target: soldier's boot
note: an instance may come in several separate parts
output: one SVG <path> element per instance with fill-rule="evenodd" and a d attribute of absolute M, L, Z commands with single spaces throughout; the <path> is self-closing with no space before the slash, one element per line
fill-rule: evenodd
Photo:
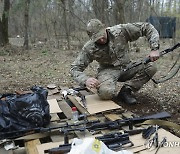
<path fill-rule="evenodd" d="M 117 97 L 122 101 L 127 104 L 132 105 L 137 103 L 137 101 L 132 94 L 132 92 L 131 88 L 127 87 L 128 86 L 123 86 L 118 94 L 118 96 Z"/>

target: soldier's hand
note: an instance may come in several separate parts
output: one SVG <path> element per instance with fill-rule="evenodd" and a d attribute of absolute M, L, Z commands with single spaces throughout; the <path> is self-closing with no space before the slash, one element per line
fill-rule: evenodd
<path fill-rule="evenodd" d="M 87 87 L 91 88 L 95 88 L 99 86 L 100 82 L 95 78 L 91 78 L 87 79 L 85 84 L 86 84 Z"/>
<path fill-rule="evenodd" d="M 151 61 L 152 62 L 156 61 L 158 58 L 159 60 L 160 54 L 158 50 L 152 50 L 149 55 L 149 57 Z"/>

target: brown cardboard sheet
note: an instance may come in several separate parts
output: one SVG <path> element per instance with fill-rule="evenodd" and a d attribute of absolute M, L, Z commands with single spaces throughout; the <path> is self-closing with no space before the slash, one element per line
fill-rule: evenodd
<path fill-rule="evenodd" d="M 101 100 L 99 96 L 96 94 L 92 95 L 87 95 L 86 97 L 87 107 L 87 111 L 91 114 L 93 114 L 109 110 L 121 108 L 122 107 L 118 105 L 114 102 L 110 100 Z M 78 102 L 83 106 L 80 98 L 79 97 L 75 97 Z"/>

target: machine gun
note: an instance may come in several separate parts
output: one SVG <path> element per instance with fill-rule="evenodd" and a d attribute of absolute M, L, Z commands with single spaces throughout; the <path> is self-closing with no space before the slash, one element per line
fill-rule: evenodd
<path fill-rule="evenodd" d="M 122 128 L 120 127 L 125 126 L 129 126 L 130 129 L 132 129 L 134 124 L 142 123 L 143 122 L 147 120 L 154 119 L 163 119 L 171 117 L 171 115 L 167 112 L 161 112 L 159 113 L 147 116 L 142 117 L 128 118 L 124 119 L 120 119 L 113 121 L 104 122 L 100 123 L 95 123 L 89 126 L 84 127 L 68 128 L 61 129 L 62 132 L 66 132 L 67 134 L 67 132 L 76 131 L 85 131 L 86 129 L 90 131 L 91 132 L 97 131 L 99 130 L 110 129 L 110 130 Z"/>

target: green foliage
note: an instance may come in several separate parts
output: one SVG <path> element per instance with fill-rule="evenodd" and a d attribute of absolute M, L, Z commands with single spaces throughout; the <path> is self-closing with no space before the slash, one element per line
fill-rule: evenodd
<path fill-rule="evenodd" d="M 0 56 L 4 56 L 9 55 L 9 51 L 5 50 L 0 50 Z"/>
<path fill-rule="evenodd" d="M 42 55 L 48 55 L 48 50 L 42 50 L 41 54 L 42 52 Z"/>
<path fill-rule="evenodd" d="M 176 17 L 179 18 L 180 17 L 180 13 L 178 11 L 178 7 L 176 6 L 180 6 L 180 0 L 178 3 L 176 0 L 176 5 L 170 7 L 168 6 L 168 2 L 167 0 L 166 7 L 163 8 L 163 15 L 166 16 Z"/>
<path fill-rule="evenodd" d="M 3 13 L 4 17 L 7 18 L 9 17 L 9 13 L 6 11 L 4 12 Z"/>
<path fill-rule="evenodd" d="M 2 47 L 4 48 L 0 48 L 0 56 L 6 56 L 11 54 L 9 53 L 13 52 L 9 49 L 7 48 Z"/>

